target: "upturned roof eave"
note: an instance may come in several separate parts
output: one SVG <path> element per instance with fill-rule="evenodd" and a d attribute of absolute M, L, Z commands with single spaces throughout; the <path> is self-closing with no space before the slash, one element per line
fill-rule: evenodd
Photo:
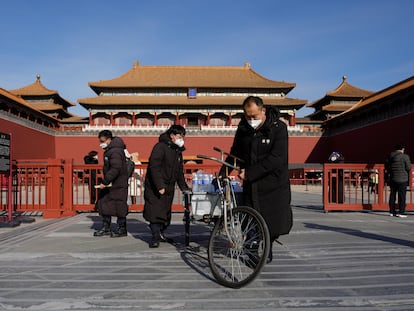
<path fill-rule="evenodd" d="M 57 124 L 61 121 L 60 120 L 47 114 L 47 113 L 41 111 L 37 109 L 25 101 L 25 100 L 18 96 L 4 89 L 0 88 L 0 96 L 3 96 L 14 102 L 19 104 L 25 108 L 30 110 L 35 113 L 41 115 L 41 116 L 50 120 Z"/>
<path fill-rule="evenodd" d="M 324 126 L 326 126 L 330 123 L 336 122 L 342 119 L 352 117 L 352 113 L 353 114 L 362 110 L 363 109 L 368 109 L 377 103 L 385 98 L 392 96 L 397 93 L 407 89 L 414 88 L 414 76 L 410 77 L 384 89 L 374 93 L 367 97 L 361 100 L 347 110 L 343 112 L 324 122 Z"/>
<path fill-rule="evenodd" d="M 212 98 L 190 99 L 186 97 L 182 98 L 179 98 L 175 96 L 162 99 L 159 97 L 150 97 L 144 98 L 136 96 L 124 96 L 121 98 L 118 96 L 100 96 L 96 97 L 78 99 L 79 104 L 87 109 L 92 107 L 125 106 L 166 106 L 170 105 L 187 107 L 193 105 L 202 107 L 205 106 L 241 106 L 241 104 L 245 98 L 244 96 L 233 98 L 224 97 L 222 98 Z M 278 99 L 274 98 L 271 99 L 263 98 L 265 105 L 291 106 L 295 109 L 299 109 L 306 105 L 307 101 L 302 99 L 290 98 L 285 98 Z"/>
<path fill-rule="evenodd" d="M 291 91 L 296 87 L 296 83 L 287 83 L 279 82 L 283 84 L 275 86 L 262 86 L 240 85 L 226 85 L 222 84 L 212 85 L 214 84 L 208 85 L 187 85 L 182 84 L 180 85 L 176 84 L 150 85 L 145 86 L 129 85 L 116 86 L 112 85 L 96 85 L 88 83 L 89 87 L 98 95 L 106 91 L 111 90 L 120 90 L 124 89 L 133 90 L 156 89 L 172 89 L 170 88 L 184 89 L 193 88 L 191 87 L 202 89 L 236 89 L 265 90 L 276 90 L 287 94 Z"/>

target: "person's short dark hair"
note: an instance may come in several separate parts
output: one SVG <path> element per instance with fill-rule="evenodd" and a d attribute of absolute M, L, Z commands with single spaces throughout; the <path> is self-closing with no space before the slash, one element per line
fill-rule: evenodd
<path fill-rule="evenodd" d="M 167 130 L 167 134 L 170 135 L 170 134 L 177 135 L 185 136 L 186 132 L 185 128 L 183 126 L 179 125 L 173 125 Z"/>
<path fill-rule="evenodd" d="M 89 157 L 93 157 L 97 155 L 98 153 L 99 152 L 92 150 L 94 151 L 90 151 L 88 154 Z"/>
<path fill-rule="evenodd" d="M 242 105 L 243 109 L 249 104 L 251 103 L 255 103 L 257 106 L 261 108 L 265 106 L 264 105 L 262 98 L 261 98 L 257 96 L 249 96 L 244 100 Z"/>
<path fill-rule="evenodd" d="M 399 143 L 395 145 L 395 150 L 400 150 L 405 149 L 405 145 L 403 143 Z"/>
<path fill-rule="evenodd" d="M 103 131 L 99 132 L 98 137 L 99 138 L 103 137 L 107 139 L 109 138 L 110 139 L 114 138 L 113 137 L 113 135 L 111 131 L 109 130 L 101 130 Z"/>

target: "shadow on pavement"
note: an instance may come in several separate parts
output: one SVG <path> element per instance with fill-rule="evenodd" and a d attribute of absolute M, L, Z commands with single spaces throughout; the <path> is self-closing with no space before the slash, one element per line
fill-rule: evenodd
<path fill-rule="evenodd" d="M 91 233 L 93 236 L 93 231 L 98 230 L 102 227 L 102 217 L 97 214 L 95 215 L 88 215 L 87 218 L 91 219 L 93 223 L 92 224 L 90 227 L 92 229 Z"/>
<path fill-rule="evenodd" d="M 330 231 L 347 234 L 363 238 L 376 240 L 410 247 L 414 247 L 414 241 L 406 240 L 382 235 L 366 232 L 359 230 L 352 229 L 341 227 L 336 227 L 323 225 L 312 223 L 304 223 L 305 227 L 308 228 L 322 230 Z"/>
<path fill-rule="evenodd" d="M 210 234 L 210 230 L 208 226 L 204 224 L 193 223 L 190 227 L 190 246 L 185 246 L 185 237 L 184 224 L 172 224 L 165 230 L 165 235 L 168 239 L 168 244 L 174 246 L 185 264 L 205 278 L 217 283 L 211 274 L 207 255 L 207 251 Z M 150 230 L 147 223 L 138 219 L 132 218 L 128 218 L 127 223 L 127 228 L 129 235 L 144 242 L 145 244 L 149 244 L 151 237 Z M 94 230 L 100 229 L 102 226 L 102 218 L 98 215 L 89 215 L 88 218 L 92 220 L 92 225 L 90 226 L 92 235 Z M 116 217 L 112 217 L 112 228 L 116 227 Z M 160 249 L 161 248 L 164 243 L 161 243 Z"/>
<path fill-rule="evenodd" d="M 299 205 L 291 204 L 292 208 L 298 208 L 312 210 L 323 212 L 324 212 L 323 208 L 322 206 L 314 205 Z"/>
<path fill-rule="evenodd" d="M 192 269 L 207 279 L 217 283 L 217 282 L 211 273 L 207 252 L 210 235 L 210 231 L 208 225 L 193 223 L 190 227 L 190 246 L 185 246 L 184 225 L 171 225 L 166 232 L 168 238 L 168 230 L 175 233 L 179 232 L 179 234 L 170 239 L 170 244 L 174 246 L 180 254 L 183 261 L 186 264 Z"/>

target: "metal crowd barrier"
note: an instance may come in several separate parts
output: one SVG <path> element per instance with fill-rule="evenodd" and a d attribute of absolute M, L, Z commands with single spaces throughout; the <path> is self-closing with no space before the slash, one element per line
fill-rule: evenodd
<path fill-rule="evenodd" d="M 390 190 L 385 178 L 385 169 L 383 164 L 349 164 L 339 163 L 337 164 L 325 164 L 323 172 L 323 205 L 325 211 L 333 211 L 337 210 L 348 211 L 374 210 L 383 211 L 388 211 L 389 207 L 388 203 L 389 199 Z M 407 205 L 406 210 L 414 210 L 413 186 L 411 181 L 407 187 L 406 202 Z"/>
<path fill-rule="evenodd" d="M 15 212 L 41 212 L 45 218 L 54 218 L 74 215 L 79 212 L 94 211 L 95 202 L 98 197 L 98 190 L 92 186 L 99 183 L 102 176 L 102 164 L 90 165 L 73 163 L 73 159 L 49 159 L 45 160 L 19 160 L 15 162 L 13 173 L 13 206 Z M 292 171 L 290 175 L 292 186 L 305 187 L 305 190 L 313 186 L 319 191 L 319 186 L 323 194 L 323 207 L 325 211 L 346 210 L 388 210 L 389 188 L 385 181 L 384 166 L 380 164 L 371 165 L 367 164 L 325 164 L 320 175 L 297 174 Z M 129 181 L 128 203 L 131 212 L 139 212 L 143 210 L 144 202 L 143 197 L 147 164 L 136 165 L 134 174 Z M 185 164 L 184 168 L 186 181 L 190 186 L 192 182 L 192 174 L 198 170 L 202 170 L 210 175 L 219 171 L 219 165 L 204 164 Z M 7 210 L 7 180 L 0 178 L 0 212 Z M 177 189 L 173 204 L 173 211 L 184 211 L 182 192 Z M 414 210 L 414 203 L 412 182 L 407 192 L 407 211 Z"/>

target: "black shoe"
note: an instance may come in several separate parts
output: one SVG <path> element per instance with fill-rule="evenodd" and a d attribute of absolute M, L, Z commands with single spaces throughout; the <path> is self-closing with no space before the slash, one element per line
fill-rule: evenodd
<path fill-rule="evenodd" d="M 160 244 L 160 234 L 158 233 L 153 233 L 152 238 L 149 244 L 149 247 L 152 248 L 158 248 Z"/>
<path fill-rule="evenodd" d="M 163 232 L 160 232 L 159 234 L 160 242 L 164 242 L 166 243 L 170 242 L 170 239 L 165 236 Z"/>
<path fill-rule="evenodd" d="M 103 228 L 94 232 L 94 236 L 96 237 L 105 236 L 112 236 L 112 232 L 111 232 L 110 228 L 104 226 Z"/>
<path fill-rule="evenodd" d="M 120 227 L 117 231 L 113 232 L 111 232 L 111 238 L 122 237 L 124 237 L 128 235 L 126 228 L 122 227 Z"/>

